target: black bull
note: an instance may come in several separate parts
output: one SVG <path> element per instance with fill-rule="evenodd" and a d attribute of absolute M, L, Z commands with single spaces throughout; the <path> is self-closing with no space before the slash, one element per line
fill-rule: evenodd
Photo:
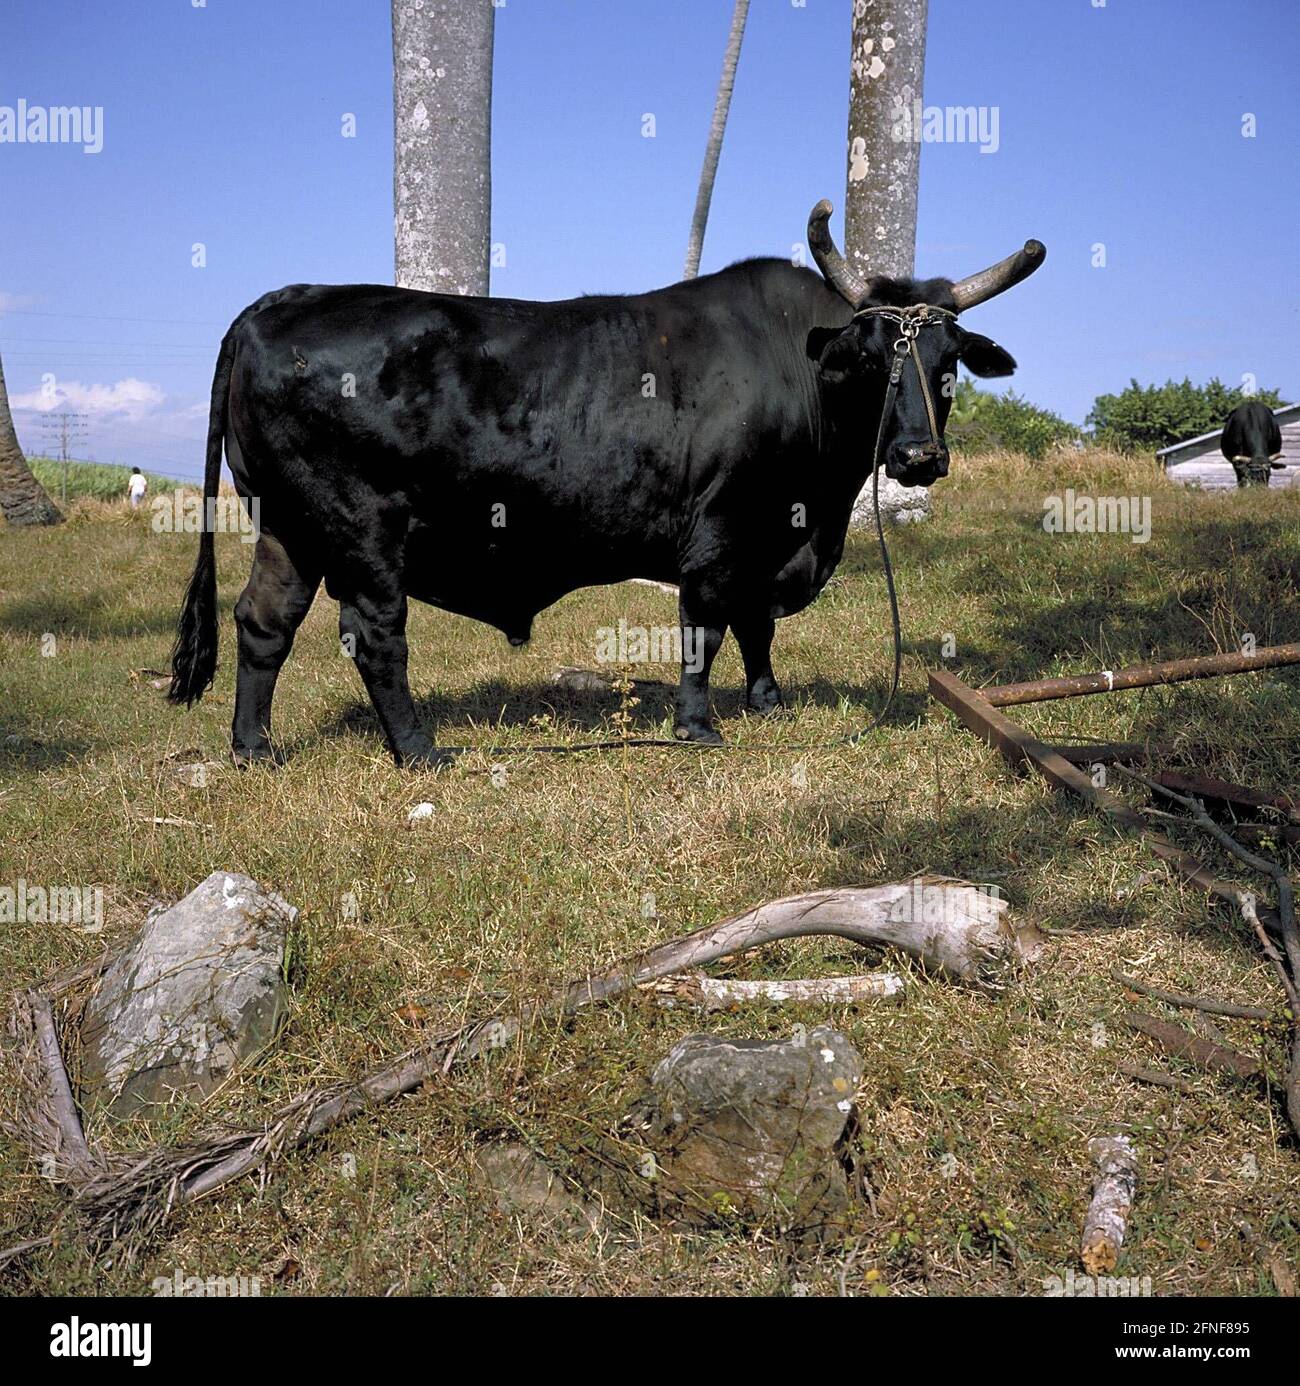
<path fill-rule="evenodd" d="M 1270 471 L 1285 466 L 1280 459 L 1283 447 L 1280 427 L 1271 409 L 1257 401 L 1249 401 L 1237 407 L 1229 416 L 1221 437 L 1221 452 L 1233 466 L 1239 487 L 1268 484 Z"/>
<path fill-rule="evenodd" d="M 827 583 L 841 556 L 853 503 L 869 473 L 890 363 L 902 330 L 899 320 L 857 309 L 927 303 L 946 310 L 919 330 L 882 438 L 886 472 L 908 484 L 929 484 L 948 470 L 942 434 L 959 359 L 977 376 L 1009 375 L 1016 363 L 990 339 L 966 332 L 951 315 L 1002 290 L 1036 269 L 1044 254 L 1038 243 L 965 281 L 858 280 L 829 241 L 824 202 L 811 218 L 809 240 L 824 275 L 777 260 L 756 260 L 648 294 L 543 303 L 437 295 L 382 286 L 292 286 L 265 296 L 238 316 L 223 340 L 214 377 L 205 473 L 207 509 L 217 492 L 223 446 L 239 495 L 254 506 L 259 531 L 250 581 L 237 602 L 238 666 L 232 748 L 237 761 L 270 756 L 270 713 L 276 678 L 321 580 L 340 605 L 340 626 L 398 763 L 444 763 L 418 719 L 408 684 L 405 627 L 410 596 L 493 625 L 521 644 L 538 612 L 576 588 L 640 577 L 679 584 L 684 655 L 674 729 L 680 739 L 716 743 L 707 700 L 710 667 L 729 626 L 741 646 L 750 708 L 765 713 L 781 704 L 769 657 L 775 619 L 803 610 Z M 208 519 L 179 624 L 170 699 L 190 705 L 212 683 L 218 647 L 212 519 Z M 931 425 L 919 376 L 923 371 L 938 418 Z"/>

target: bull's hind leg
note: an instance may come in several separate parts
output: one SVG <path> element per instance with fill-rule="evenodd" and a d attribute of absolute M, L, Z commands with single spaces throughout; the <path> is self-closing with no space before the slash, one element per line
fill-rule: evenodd
<path fill-rule="evenodd" d="M 232 730 L 232 753 L 237 764 L 271 757 L 273 753 L 269 739 L 273 694 L 280 669 L 289 654 L 297 628 L 308 611 L 320 580 L 320 574 L 295 563 L 278 540 L 263 531 L 257 540 L 250 579 L 234 608 L 238 632 L 238 665 L 235 709 Z"/>
<path fill-rule="evenodd" d="M 398 764 L 416 767 L 436 767 L 450 763 L 454 757 L 448 752 L 438 752 L 420 725 L 408 683 L 408 648 L 405 636 L 407 601 L 405 594 L 382 595 L 360 591 L 340 602 L 340 633 L 345 652 L 353 656 L 384 731 L 389 748 Z"/>

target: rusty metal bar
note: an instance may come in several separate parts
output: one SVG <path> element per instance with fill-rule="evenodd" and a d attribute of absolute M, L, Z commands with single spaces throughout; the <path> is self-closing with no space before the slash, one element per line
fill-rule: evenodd
<path fill-rule="evenodd" d="M 1145 763 L 1173 755 L 1173 747 L 1162 743 L 1085 742 L 1068 744 L 1055 744 L 1050 747 L 1064 759 L 1076 765 Z"/>
<path fill-rule="evenodd" d="M 1170 865 L 1187 881 L 1234 906 L 1238 905 L 1238 887 L 1216 876 L 1199 861 L 1162 834 L 1151 829 L 1146 819 L 1121 799 L 1093 783 L 1091 778 L 993 706 L 983 695 L 944 670 L 932 670 L 929 675 L 929 691 L 933 697 L 953 711 L 964 725 L 1015 765 L 1026 760 L 1054 786 L 1071 791 L 1121 826 L 1139 834 L 1156 857 Z M 1275 912 L 1257 907 L 1260 921 L 1274 933 L 1281 929 Z"/>
<path fill-rule="evenodd" d="M 998 707 L 1115 691 L 1300 664 L 1300 642 L 1259 648 L 1252 654 L 1225 654 L 1200 656 L 1089 674 L 1046 679 L 982 688 L 979 693 L 989 705 Z"/>
<path fill-rule="evenodd" d="M 1237 808 L 1256 810 L 1266 808 L 1275 809 L 1285 814 L 1292 823 L 1300 823 L 1300 803 L 1288 796 L 1264 791 L 1210 777 L 1190 776 L 1174 771 L 1161 770 L 1152 774 L 1151 778 L 1161 785 L 1184 795 L 1221 802 Z"/>

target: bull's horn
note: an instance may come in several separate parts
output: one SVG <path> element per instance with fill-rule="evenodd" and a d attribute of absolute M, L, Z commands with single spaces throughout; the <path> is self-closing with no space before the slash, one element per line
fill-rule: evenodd
<path fill-rule="evenodd" d="M 958 312 L 985 301 L 1019 283 L 1040 267 L 1045 260 L 1046 250 L 1041 242 L 1031 239 L 1026 242 L 1023 249 L 992 266 L 951 285 Z"/>
<path fill-rule="evenodd" d="M 856 309 L 868 295 L 868 285 L 852 270 L 834 243 L 827 224 L 834 208 L 828 199 L 821 199 L 812 210 L 809 216 L 807 234 L 808 242 L 816 263 L 826 280 Z"/>

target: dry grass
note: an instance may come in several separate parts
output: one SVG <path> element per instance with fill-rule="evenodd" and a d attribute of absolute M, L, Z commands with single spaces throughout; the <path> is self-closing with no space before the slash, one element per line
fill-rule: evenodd
<path fill-rule="evenodd" d="M 1149 867 L 1139 847 L 1030 776 L 1016 776 L 925 697 L 924 672 L 955 639 L 954 666 L 973 682 L 1006 681 L 1236 646 L 1244 630 L 1263 644 L 1298 638 L 1300 494 L 1203 496 L 1174 490 L 1144 463 L 1096 453 L 1048 460 L 968 459 L 937 490 L 934 522 L 893 534 L 908 652 L 893 725 L 857 747 L 795 753 L 782 746 L 831 738 L 869 720 L 888 678 L 887 611 L 870 536 L 854 536 L 832 586 L 810 612 L 780 624 L 775 661 L 793 711 L 772 722 L 741 716 L 739 658 L 729 642 L 717 666 L 715 706 L 734 752 L 503 758 L 505 781 L 477 756 L 438 776 L 415 777 L 391 766 L 323 595 L 305 622 L 276 701 L 285 768 L 218 772 L 194 789 L 166 758 L 224 760 L 233 678 L 232 606 L 249 556 L 234 536 L 219 540 L 224 656 L 214 695 L 184 715 L 129 671 L 164 665 L 194 538 L 152 533 L 147 517 L 89 505 L 57 532 L 0 534 L 0 882 L 102 885 L 107 903 L 104 936 L 15 924 L 2 980 L 18 985 L 129 937 L 153 900 L 175 898 L 217 867 L 245 870 L 303 910 L 290 961 L 294 1013 L 276 1053 L 197 1110 L 177 1111 L 167 1133 L 177 1137 L 227 1111 L 247 1120 L 314 1081 L 349 1077 L 413 1042 L 397 1011 L 416 1000 L 437 1028 L 774 895 L 935 871 L 998 884 L 1018 911 L 1057 930 L 1047 961 L 999 1000 L 911 973 L 902 1006 L 832 1013 L 753 1009 L 700 1021 L 632 997 L 528 1038 L 518 1049 L 350 1126 L 278 1167 L 264 1190 L 247 1183 L 185 1213 L 134 1267 L 94 1265 L 68 1246 L 41 1253 L 4 1273 L 11 1292 L 146 1291 L 154 1275 L 259 1275 L 268 1292 L 741 1292 L 1041 1293 L 1043 1277 L 1073 1266 L 1090 1179 L 1086 1139 L 1122 1128 L 1137 1136 L 1146 1172 L 1119 1275 L 1150 1277 L 1156 1293 L 1273 1293 L 1268 1256 L 1300 1261 L 1300 1156 L 1277 1106 L 1252 1087 L 1191 1073 L 1117 1027 L 1128 1002 L 1107 975 L 1117 965 L 1157 985 L 1280 1006 L 1275 983 L 1239 923 Z M 614 1125 L 650 1062 L 692 1027 L 768 1036 L 828 1018 L 845 1028 L 866 1058 L 861 1106 L 877 1212 L 864 1211 L 852 1252 L 799 1253 L 725 1230 L 704 1238 L 612 1221 L 603 1237 L 570 1242 L 500 1216 L 470 1170 L 474 1143 L 509 1133 L 563 1166 Z M 443 742 L 518 743 L 609 730 L 618 696 L 557 695 L 548 678 L 558 665 L 592 665 L 600 626 L 672 623 L 671 596 L 628 585 L 573 594 L 539 619 L 531 646 L 516 653 L 489 629 L 422 607 L 412 614 L 412 680 Z M 1209 772 L 1270 788 L 1293 785 L 1300 723 L 1295 670 L 1024 708 L 1022 720 L 1043 734 L 1174 741 Z M 1152 498 L 1153 537 L 1044 534 L 1042 498 L 1065 490 Z M 14 1148 L 0 1146 L 0 1221 L 15 1240 L 48 1223 L 61 1201 Z M 805 942 L 743 965 L 777 974 L 860 968 L 846 947 Z M 1115 1072 L 1124 1056 L 1194 1078 L 1191 1095 L 1140 1086 Z M 1282 1031 L 1223 1020 L 1226 1035 L 1280 1063 Z M 650 688 L 633 714 L 637 730 L 666 730 L 669 694 Z M 436 814 L 410 827 L 408 808 L 427 798 Z M 149 826 L 152 816 L 186 818 L 194 827 Z"/>

